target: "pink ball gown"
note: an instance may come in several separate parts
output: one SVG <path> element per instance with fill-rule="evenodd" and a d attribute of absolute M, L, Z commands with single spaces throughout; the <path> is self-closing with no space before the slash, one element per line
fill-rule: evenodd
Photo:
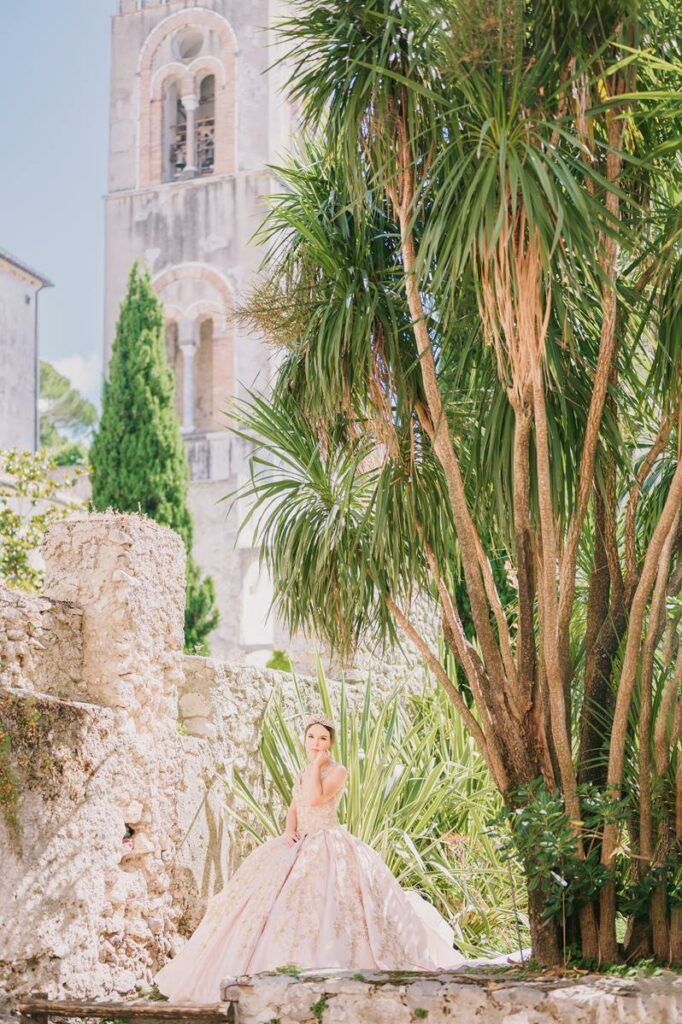
<path fill-rule="evenodd" d="M 267 971 L 292 963 L 304 969 L 333 968 L 426 971 L 458 967 L 465 961 L 452 947 L 452 931 L 435 909 L 415 893 L 403 890 L 380 856 L 338 823 L 337 810 L 343 789 L 321 804 L 314 806 L 305 801 L 299 778 L 293 786 L 300 839 L 291 848 L 284 837 L 271 838 L 254 850 L 242 863 L 223 889 L 208 901 L 206 913 L 189 942 L 153 978 L 161 992 L 174 1001 L 212 1003 L 220 1000 L 220 985 L 226 978 Z"/>

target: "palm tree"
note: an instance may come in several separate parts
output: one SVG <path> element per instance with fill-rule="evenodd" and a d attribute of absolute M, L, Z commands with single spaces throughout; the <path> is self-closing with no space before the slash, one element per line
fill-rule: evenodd
<path fill-rule="evenodd" d="M 269 249 L 262 280 L 241 313 L 285 349 L 272 398 L 253 397 L 238 409 L 241 433 L 253 446 L 251 478 L 244 488 L 282 615 L 292 629 L 309 627 L 342 652 L 368 634 L 383 642 L 405 634 L 417 646 L 469 728 L 506 802 L 526 866 L 534 956 L 546 963 L 559 962 L 572 941 L 586 958 L 607 962 L 644 953 L 679 962 L 682 952 L 679 868 L 682 822 L 680 587 L 682 580 L 680 347 L 682 304 L 678 51 L 679 5 L 542 3 L 442 0 L 299 0 L 280 30 L 288 47 L 289 87 L 309 135 L 281 174 L 283 185 L 260 232 Z M 429 646 L 410 618 L 412 595 L 425 591 L 440 604 L 445 656 Z M 542 823 L 547 801 L 559 799 L 569 841 L 558 850 Z M 557 914 L 553 888 L 556 877 L 569 896 Z M 617 914 L 629 919 L 625 944 L 616 942 Z"/>

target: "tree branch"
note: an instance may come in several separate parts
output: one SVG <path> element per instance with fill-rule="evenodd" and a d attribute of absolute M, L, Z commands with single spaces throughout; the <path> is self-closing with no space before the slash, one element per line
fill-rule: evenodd
<path fill-rule="evenodd" d="M 392 598 L 390 594 L 384 593 L 386 604 L 397 622 L 411 641 L 420 652 L 447 694 L 469 729 L 483 756 L 499 789 L 503 795 L 509 790 L 509 778 L 494 743 L 489 744 L 484 732 L 465 703 L 461 695 L 450 679 L 437 656 L 431 649 Z"/>
<path fill-rule="evenodd" d="M 666 447 L 672 424 L 672 419 L 671 415 L 665 415 L 660 424 L 655 441 L 645 458 L 637 474 L 628 502 L 625 521 L 625 543 L 626 577 L 625 588 L 627 592 L 631 592 L 635 585 L 636 575 L 635 516 L 644 482 L 651 472 L 659 456 Z"/>
<path fill-rule="evenodd" d="M 653 826 L 651 796 L 651 733 L 652 711 L 652 688 L 654 653 L 664 629 L 666 588 L 679 517 L 679 513 L 664 544 L 659 563 L 649 614 L 648 626 L 645 638 L 641 667 L 640 688 L 639 747 L 640 825 L 640 853 L 644 869 L 650 864 L 653 851 Z"/>
<path fill-rule="evenodd" d="M 517 560 L 517 580 L 519 607 L 517 638 L 517 653 L 518 679 L 521 696 L 529 707 L 532 703 L 532 694 L 534 687 L 536 660 L 534 620 L 534 601 L 535 581 L 532 533 L 529 504 L 530 484 L 530 440 L 532 423 L 530 414 L 526 410 L 516 409 L 513 462 L 513 489 L 514 525 Z"/>
<path fill-rule="evenodd" d="M 682 459 L 677 465 L 663 509 L 649 544 L 631 606 L 627 640 L 616 701 L 610 746 L 607 782 L 615 796 L 620 796 L 628 717 L 636 680 L 642 637 L 641 637 L 646 605 L 657 575 L 658 566 L 664 546 L 672 531 L 677 529 L 677 521 L 682 503 Z M 609 823 L 604 828 L 602 851 L 602 863 L 610 869 L 614 861 L 618 830 L 617 824 Z"/>
<path fill-rule="evenodd" d="M 674 747 L 674 736 L 670 744 L 666 740 L 667 720 L 673 712 L 678 695 L 682 686 L 682 637 L 678 643 L 678 648 L 675 669 L 666 682 L 661 697 L 658 713 L 654 727 L 654 759 L 657 773 L 661 776 L 669 769 L 671 751 Z"/>
<path fill-rule="evenodd" d="M 462 555 L 462 562 L 475 626 L 488 672 L 502 693 L 506 692 L 506 674 L 504 662 L 490 623 L 487 596 L 478 554 L 480 542 L 468 507 L 459 463 L 454 451 L 442 402 L 432 347 L 418 285 L 415 244 L 410 212 L 414 201 L 414 184 L 410 142 L 404 112 L 397 120 L 399 171 L 399 185 L 387 184 L 386 188 L 400 225 L 406 292 L 413 330 L 419 356 L 425 398 L 432 430 L 432 442 L 435 454 L 443 467 Z M 506 619 L 503 630 L 508 631 Z"/>
<path fill-rule="evenodd" d="M 573 766 L 570 739 L 567 726 L 567 712 L 557 639 L 557 596 L 556 583 L 557 549 L 549 459 L 549 445 L 542 371 L 538 366 L 533 376 L 533 403 L 536 432 L 536 453 L 538 484 L 538 501 L 541 527 L 543 570 L 539 585 L 542 601 L 542 647 L 547 677 L 551 728 L 568 812 L 573 821 L 580 821 L 580 808 L 577 792 L 577 782 Z"/>
<path fill-rule="evenodd" d="M 578 548 L 593 482 L 596 455 L 606 398 L 617 349 L 617 296 L 615 280 L 616 274 L 617 242 L 613 237 L 603 233 L 600 241 L 603 254 L 600 260 L 604 280 L 602 288 L 602 320 L 599 351 L 580 464 L 577 499 L 569 524 L 560 572 L 559 592 L 558 629 L 557 641 L 565 671 L 569 641 L 569 629 L 573 606 Z M 622 159 L 619 153 L 624 123 L 614 110 L 607 119 L 607 132 L 608 146 L 606 176 L 609 182 L 616 182 L 621 172 Z M 605 208 L 615 222 L 620 215 L 618 194 L 614 190 L 607 190 Z M 620 88 L 617 80 L 615 92 Z"/>

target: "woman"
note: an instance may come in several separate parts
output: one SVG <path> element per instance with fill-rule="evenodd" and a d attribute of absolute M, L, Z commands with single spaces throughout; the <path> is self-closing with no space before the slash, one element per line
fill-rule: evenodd
<path fill-rule="evenodd" d="M 348 774 L 344 766 L 330 760 L 335 725 L 323 715 L 314 715 L 305 724 L 305 746 L 309 766 L 296 779 L 283 835 L 266 841 L 245 859 L 223 890 L 209 901 L 206 913 L 191 939 L 154 979 L 160 991 L 173 1000 L 209 1003 L 220 1000 L 220 984 L 225 978 L 266 971 L 292 963 L 305 969 L 322 968 L 401 970 L 431 970 L 458 967 L 464 959 L 452 949 L 452 931 L 437 911 L 417 894 L 403 890 L 379 855 L 337 823 L 337 809 Z"/>

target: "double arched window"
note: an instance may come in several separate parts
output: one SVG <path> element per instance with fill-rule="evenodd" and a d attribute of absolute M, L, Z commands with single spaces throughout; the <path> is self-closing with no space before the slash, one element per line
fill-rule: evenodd
<path fill-rule="evenodd" d="M 233 173 L 236 169 L 235 124 L 235 40 L 231 28 L 223 17 L 208 11 L 194 10 L 172 15 L 153 30 L 144 46 L 140 62 L 140 185 L 221 173 Z"/>
<path fill-rule="evenodd" d="M 173 78 L 166 82 L 163 95 L 162 114 L 163 182 L 185 178 L 212 174 L 215 167 L 216 137 L 216 103 L 215 74 L 203 75 L 198 84 L 198 95 L 181 96 L 181 81 Z"/>
<path fill-rule="evenodd" d="M 205 264 L 189 263 L 166 268 L 154 277 L 154 289 L 165 310 L 166 318 L 166 343 L 168 362 L 175 374 L 176 390 L 176 410 L 185 434 L 208 432 L 224 429 L 224 399 L 234 393 L 234 355 L 233 330 L 226 312 L 234 307 L 233 287 L 221 273 Z"/>

